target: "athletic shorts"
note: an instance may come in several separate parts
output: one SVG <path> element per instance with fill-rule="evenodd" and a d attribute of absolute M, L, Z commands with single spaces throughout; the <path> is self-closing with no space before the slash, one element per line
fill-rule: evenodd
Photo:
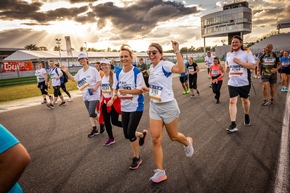
<path fill-rule="evenodd" d="M 228 85 L 228 89 L 230 98 L 236 97 L 237 96 L 241 96 L 239 97 L 247 99 L 249 96 L 250 91 L 251 87 L 251 85 L 243 86 L 239 87 L 235 87 L 231 86 Z"/>
<path fill-rule="evenodd" d="M 180 82 L 183 83 L 187 82 L 188 78 L 187 74 L 186 76 L 180 77 Z"/>
<path fill-rule="evenodd" d="M 171 123 L 173 121 L 177 118 L 179 118 L 180 110 L 178 106 L 177 102 L 175 99 L 172 101 L 161 103 L 155 103 L 151 101 L 150 103 L 149 116 L 151 119 L 158 120 L 163 120 L 164 123 L 167 124 Z"/>
<path fill-rule="evenodd" d="M 281 68 L 281 73 L 283 73 L 289 75 L 290 73 L 290 68 Z"/>
<path fill-rule="evenodd" d="M 277 80 L 277 74 L 275 74 L 277 73 L 273 74 L 270 76 L 266 75 L 262 75 L 261 79 L 263 83 L 264 82 L 269 82 L 271 84 L 276 84 Z"/>

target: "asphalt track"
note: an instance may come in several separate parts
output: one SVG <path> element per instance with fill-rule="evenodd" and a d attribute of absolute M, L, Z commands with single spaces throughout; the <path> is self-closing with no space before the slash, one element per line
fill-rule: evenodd
<path fill-rule="evenodd" d="M 229 126 L 227 79 L 225 78 L 222 88 L 221 103 L 216 105 L 205 70 L 198 74 L 198 86 L 202 94 L 191 99 L 190 95 L 183 95 L 181 86 L 178 78 L 174 78 L 174 91 L 181 111 L 180 120 L 180 132 L 193 137 L 195 152 L 193 158 L 187 158 L 184 153 L 182 145 L 171 141 L 165 131 L 163 136 L 164 164 L 168 178 L 168 180 L 159 184 L 152 184 L 148 180 L 153 174 L 154 164 L 152 152 L 151 136 L 149 136 L 145 145 L 140 150 L 143 163 L 138 170 L 132 171 L 128 169 L 132 158 L 130 144 L 124 137 L 121 128 L 114 127 L 113 130 L 116 141 L 112 146 L 104 147 L 103 143 L 108 138 L 106 132 L 94 138 L 87 138 L 90 128 L 88 117 L 81 97 L 75 97 L 73 102 L 63 107 L 57 107 L 52 110 L 43 105 L 31 105 L 27 104 L 0 112 L 0 123 L 7 127 L 22 143 L 27 149 L 32 157 L 32 161 L 23 174 L 19 182 L 26 193 L 65 193 L 69 192 L 76 193 L 189 193 L 256 193 L 289 192 L 289 162 L 288 144 L 281 144 L 282 137 L 288 143 L 289 137 L 284 132 L 282 136 L 283 128 L 289 129 L 289 117 L 287 105 L 287 93 L 280 93 L 281 84 L 276 85 L 277 92 L 276 103 L 265 107 L 261 106 L 262 98 L 260 79 L 252 79 L 256 94 L 252 88 L 250 99 L 251 103 L 250 115 L 252 122 L 251 126 L 243 126 L 244 117 L 239 99 L 238 106 L 237 125 L 239 132 L 228 135 L 225 129 Z M 145 110 L 141 121 L 138 130 L 148 129 L 148 95 L 145 95 Z M 281 156 L 281 147 L 286 153 Z"/>

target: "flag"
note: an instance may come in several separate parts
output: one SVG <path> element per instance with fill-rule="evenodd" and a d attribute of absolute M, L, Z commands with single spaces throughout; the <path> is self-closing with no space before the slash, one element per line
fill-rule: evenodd
<path fill-rule="evenodd" d="M 70 36 L 65 36 L 66 46 L 67 54 L 68 56 L 72 56 L 72 52 L 71 43 Z"/>

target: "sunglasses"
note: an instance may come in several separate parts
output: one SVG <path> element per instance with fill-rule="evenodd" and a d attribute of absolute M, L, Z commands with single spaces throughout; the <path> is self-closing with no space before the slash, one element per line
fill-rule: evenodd
<path fill-rule="evenodd" d="M 150 55 L 152 53 L 154 55 L 158 53 L 160 51 L 156 50 L 151 50 L 153 51 L 147 51 L 147 54 Z"/>

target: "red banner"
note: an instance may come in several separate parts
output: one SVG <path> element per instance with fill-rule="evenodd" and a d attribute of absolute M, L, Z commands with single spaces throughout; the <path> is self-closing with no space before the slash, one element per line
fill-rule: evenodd
<path fill-rule="evenodd" d="M 3 62 L 1 66 L 1 72 L 17 72 L 17 70 L 22 71 L 30 71 L 34 70 L 33 65 L 31 61 L 26 61 L 28 62 Z"/>

